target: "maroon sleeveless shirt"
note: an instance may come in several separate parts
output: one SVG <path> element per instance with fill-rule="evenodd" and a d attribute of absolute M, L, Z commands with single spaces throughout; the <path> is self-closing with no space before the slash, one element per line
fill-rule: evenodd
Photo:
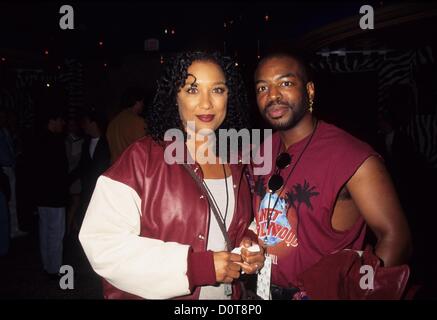
<path fill-rule="evenodd" d="M 361 216 L 351 228 L 345 231 L 337 231 L 332 228 L 331 219 L 337 196 L 341 189 L 366 159 L 373 155 L 379 156 L 369 145 L 357 139 L 346 132 L 326 122 L 319 121 L 318 125 L 313 137 L 284 187 L 277 202 L 277 194 L 269 195 L 267 184 L 270 176 L 275 170 L 275 161 L 279 151 L 283 147 L 278 133 L 273 134 L 272 139 L 273 165 L 272 172 L 266 176 L 255 176 L 255 189 L 254 202 L 255 218 L 257 225 L 258 236 L 266 242 L 268 246 L 267 252 L 273 258 L 272 271 L 272 283 L 284 287 L 294 286 L 297 275 L 319 261 L 321 257 L 330 253 L 347 248 L 360 250 L 363 246 L 366 228 L 364 220 Z M 292 157 L 291 164 L 280 172 L 285 181 L 311 136 L 306 138 L 289 147 L 287 151 Z M 268 212 L 272 212 L 268 230 L 266 230 Z M 276 206 L 272 209 L 276 201 Z"/>

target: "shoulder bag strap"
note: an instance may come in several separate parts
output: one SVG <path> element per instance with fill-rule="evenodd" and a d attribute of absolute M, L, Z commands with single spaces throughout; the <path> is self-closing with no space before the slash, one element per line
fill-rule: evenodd
<path fill-rule="evenodd" d="M 232 247 L 231 244 L 227 231 L 219 215 L 217 207 L 216 207 L 204 185 L 204 181 L 200 179 L 188 164 L 184 163 L 182 164 L 195 181 L 198 186 L 200 189 L 203 195 L 207 197 L 208 201 L 213 213 L 222 232 L 225 240 L 226 242 L 227 250 L 230 251 Z"/>

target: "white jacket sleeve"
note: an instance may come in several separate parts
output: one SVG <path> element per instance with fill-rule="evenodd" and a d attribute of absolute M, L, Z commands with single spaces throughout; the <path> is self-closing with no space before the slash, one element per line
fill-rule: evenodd
<path fill-rule="evenodd" d="M 94 271 L 120 290 L 149 299 L 166 299 L 189 294 L 189 284 L 187 274 L 187 259 L 189 246 L 173 242 L 168 242 L 139 236 L 140 232 L 141 200 L 135 190 L 124 184 L 101 175 L 98 180 L 79 234 L 79 239 Z"/>

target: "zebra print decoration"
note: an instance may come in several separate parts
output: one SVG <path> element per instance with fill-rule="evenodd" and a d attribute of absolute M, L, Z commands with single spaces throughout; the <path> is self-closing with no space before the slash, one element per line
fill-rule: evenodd
<path fill-rule="evenodd" d="M 378 109 L 382 111 L 387 109 L 390 95 L 390 89 L 395 85 L 405 85 L 411 88 L 413 96 L 414 113 L 407 126 L 406 130 L 415 143 L 418 152 L 422 153 L 426 158 L 431 166 L 437 169 L 437 106 L 436 101 L 433 101 L 434 105 L 432 111 L 425 114 L 418 113 L 418 101 L 419 97 L 417 89 L 416 77 L 415 73 L 418 66 L 425 65 L 434 65 L 435 63 L 432 50 L 429 46 L 418 49 L 401 52 L 391 51 L 381 54 L 350 54 L 334 56 L 323 54 L 320 58 L 313 61 L 310 64 L 315 71 L 320 70 L 327 71 L 331 73 L 344 73 L 373 71 L 377 72 L 378 78 L 378 90 L 377 97 Z M 437 87 L 432 89 L 437 91 Z"/>

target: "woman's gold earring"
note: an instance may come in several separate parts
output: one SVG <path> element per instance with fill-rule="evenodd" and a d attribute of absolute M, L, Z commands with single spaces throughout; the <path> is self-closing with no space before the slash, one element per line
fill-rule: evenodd
<path fill-rule="evenodd" d="M 310 100 L 309 103 L 309 110 L 311 114 L 313 111 L 313 100 Z"/>

